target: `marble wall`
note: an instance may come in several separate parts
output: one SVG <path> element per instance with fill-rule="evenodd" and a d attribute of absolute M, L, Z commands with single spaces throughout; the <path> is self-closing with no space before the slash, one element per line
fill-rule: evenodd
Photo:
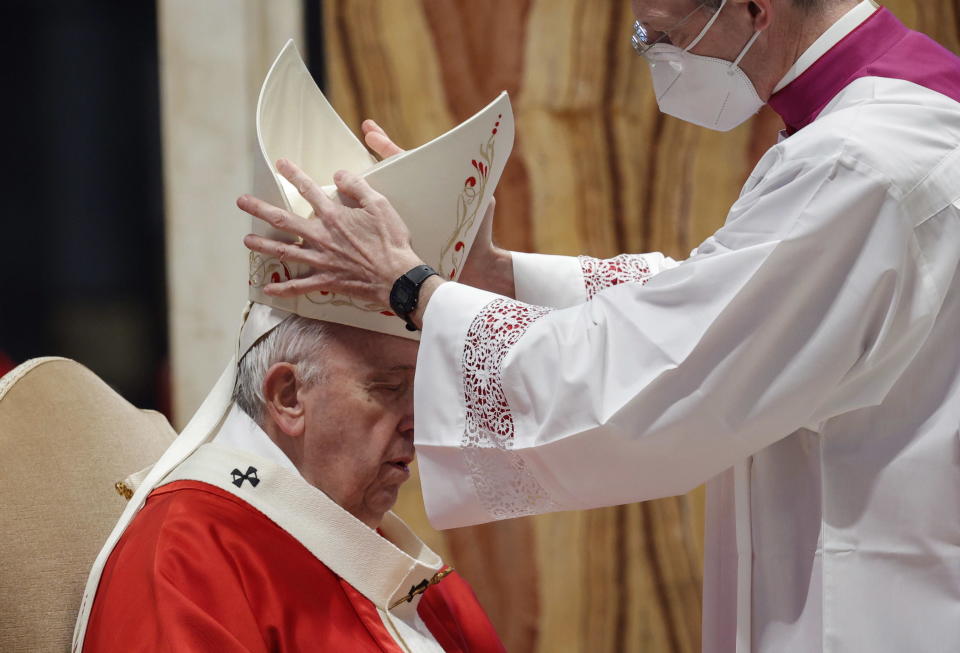
<path fill-rule="evenodd" d="M 372 116 L 403 146 L 419 145 L 475 112 L 503 89 L 509 90 L 517 117 L 518 143 L 498 190 L 496 239 L 512 249 L 600 256 L 656 249 L 681 258 L 719 226 L 756 160 L 775 139 L 780 119 L 768 110 L 729 134 L 710 133 L 658 113 L 644 62 L 630 51 L 630 3 L 618 0 L 389 0 L 327 0 L 323 4 L 330 98 L 351 126 Z M 429 530 L 416 485 L 410 483 L 397 509 L 469 578 L 512 652 L 692 652 L 700 649 L 700 586 L 702 574 L 703 492 L 641 504 L 536 517 L 440 533 Z M 955 0 L 892 0 L 886 4 L 907 23 L 960 53 L 960 3 Z"/>
<path fill-rule="evenodd" d="M 159 0 L 158 7 L 166 228 L 168 298 L 174 426 L 180 429 L 195 411 L 234 352 L 236 336 L 247 297 L 248 258 L 240 240 L 249 230 L 249 218 L 234 207 L 235 198 L 252 188 L 256 102 L 261 82 L 280 47 L 290 38 L 303 38 L 301 0 Z"/>

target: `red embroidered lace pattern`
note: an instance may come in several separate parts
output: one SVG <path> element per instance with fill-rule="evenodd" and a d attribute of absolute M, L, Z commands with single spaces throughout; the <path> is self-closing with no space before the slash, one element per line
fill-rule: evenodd
<path fill-rule="evenodd" d="M 502 386 L 501 367 L 506 355 L 532 324 L 549 313 L 550 309 L 533 306 L 511 300 L 499 299 L 487 305 L 474 320 L 467 333 L 462 361 L 465 396 L 466 422 L 461 447 L 482 507 L 496 520 L 546 512 L 559 509 L 528 468 L 521 455 L 513 450 L 515 429 L 512 412 Z"/>
<path fill-rule="evenodd" d="M 600 259 L 584 256 L 579 257 L 585 285 L 587 301 L 592 299 L 596 294 L 605 289 L 619 284 L 631 282 L 645 284 L 653 274 L 644 256 L 623 254 L 610 259 Z"/>

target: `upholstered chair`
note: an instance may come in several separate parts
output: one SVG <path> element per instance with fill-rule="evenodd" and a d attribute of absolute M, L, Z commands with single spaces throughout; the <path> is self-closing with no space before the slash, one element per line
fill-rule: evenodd
<path fill-rule="evenodd" d="M 0 378 L 0 616 L 0 652 L 68 652 L 80 600 L 90 566 L 125 505 L 121 480 L 156 461 L 176 434 L 162 414 L 133 407 L 88 369 L 71 359 L 41 358 L 26 362 Z"/>

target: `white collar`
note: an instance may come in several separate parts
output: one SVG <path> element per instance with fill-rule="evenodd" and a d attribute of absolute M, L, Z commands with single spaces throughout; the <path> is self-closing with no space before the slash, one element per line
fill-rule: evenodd
<path fill-rule="evenodd" d="M 193 480 L 210 484 L 238 497 L 265 515 L 305 546 L 315 557 L 381 609 L 387 610 L 394 606 L 416 606 L 419 595 L 412 602 L 402 601 L 419 586 L 439 580 L 439 572 L 443 566 L 441 559 L 431 550 L 392 512 L 386 513 L 379 529 L 383 536 L 357 519 L 300 476 L 279 465 L 251 453 L 222 447 L 218 442 L 201 446 L 159 483 L 157 487 L 179 480 Z"/>
<path fill-rule="evenodd" d="M 247 452 L 268 460 L 298 474 L 297 468 L 282 450 L 257 423 L 234 403 L 231 408 L 218 433 L 212 441 L 218 445 Z"/>
<path fill-rule="evenodd" d="M 875 13 L 879 6 L 874 0 L 864 0 L 849 11 L 822 34 L 798 59 L 776 86 L 773 92 L 778 92 L 796 79 L 811 66 L 845 37 L 852 32 Z"/>

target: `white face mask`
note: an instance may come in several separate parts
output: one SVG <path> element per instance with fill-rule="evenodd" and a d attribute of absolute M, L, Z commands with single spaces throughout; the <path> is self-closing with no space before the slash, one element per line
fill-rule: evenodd
<path fill-rule="evenodd" d="M 733 62 L 711 57 L 693 54 L 688 52 L 699 43 L 715 22 L 727 1 L 723 0 L 718 10 L 691 44 L 683 50 L 671 44 L 658 44 L 651 47 L 644 55 L 650 65 L 657 102 L 662 112 L 694 124 L 718 131 L 728 131 L 741 124 L 757 113 L 764 104 L 751 81 L 738 65 L 761 33 L 756 32 Z"/>

